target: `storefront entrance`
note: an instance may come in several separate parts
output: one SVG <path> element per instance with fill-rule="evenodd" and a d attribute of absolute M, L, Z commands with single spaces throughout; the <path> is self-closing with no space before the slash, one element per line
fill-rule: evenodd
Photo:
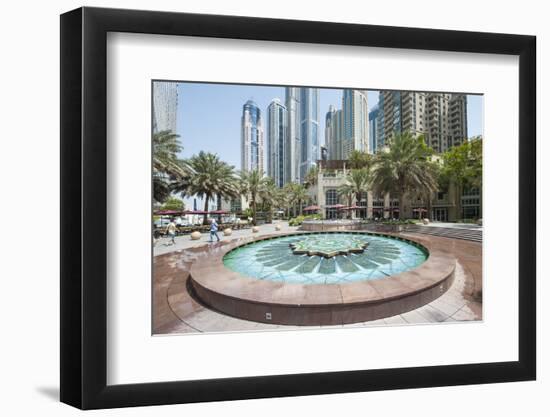
<path fill-rule="evenodd" d="M 447 222 L 448 220 L 448 209 L 446 208 L 434 208 L 433 210 L 434 216 L 433 214 L 433 219 L 434 221 Z"/>

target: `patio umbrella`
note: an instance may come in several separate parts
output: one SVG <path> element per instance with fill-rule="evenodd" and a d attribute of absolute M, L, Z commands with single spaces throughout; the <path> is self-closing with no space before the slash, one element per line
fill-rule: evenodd
<path fill-rule="evenodd" d="M 421 217 L 422 213 L 428 212 L 427 211 L 427 210 L 423 208 L 415 208 L 414 207 L 413 212 L 418 213 L 419 213 L 419 220 Z"/>
<path fill-rule="evenodd" d="M 161 215 L 159 216 L 168 215 L 180 215 L 186 212 L 182 211 L 183 210 L 155 210 L 154 213 L 154 215 Z"/>
<path fill-rule="evenodd" d="M 317 211 L 321 208 L 319 206 L 313 205 L 312 206 L 308 206 L 303 209 L 303 211 Z"/>
<path fill-rule="evenodd" d="M 201 210 L 191 210 L 189 211 L 185 211 L 184 214 L 192 214 L 203 215 L 208 213 L 208 212 Z"/>

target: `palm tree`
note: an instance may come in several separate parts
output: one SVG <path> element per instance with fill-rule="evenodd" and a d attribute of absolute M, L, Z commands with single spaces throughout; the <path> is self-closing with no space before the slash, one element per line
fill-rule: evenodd
<path fill-rule="evenodd" d="M 308 171 L 305 178 L 304 185 L 308 188 L 315 185 L 317 183 L 319 170 L 317 166 L 312 166 Z"/>
<path fill-rule="evenodd" d="M 302 203 L 308 200 L 309 196 L 306 189 L 303 185 L 298 184 L 294 184 L 293 188 L 292 189 L 292 198 L 293 202 L 298 204 L 299 210 L 299 215 L 302 215 L 303 205 Z"/>
<path fill-rule="evenodd" d="M 368 168 L 364 168 L 360 169 L 354 169 L 348 174 L 345 185 L 340 186 L 341 191 L 340 195 L 347 196 L 349 199 L 349 206 L 351 206 L 352 196 L 356 196 L 356 202 L 359 202 L 362 194 L 367 192 L 370 184 L 370 174 Z"/>
<path fill-rule="evenodd" d="M 457 216 L 462 216 L 461 198 L 464 188 L 468 186 L 481 187 L 482 173 L 482 139 L 475 139 L 454 147 L 447 151 L 443 156 L 443 174 L 447 179 L 452 181 L 455 185 L 456 195 L 455 197 L 457 209 Z"/>
<path fill-rule="evenodd" d="M 285 186 L 283 188 L 279 188 L 276 190 L 275 197 L 275 202 L 276 206 L 280 209 L 283 208 L 285 217 L 288 217 L 289 212 L 289 208 L 288 207 L 290 203 L 289 201 L 288 194 L 287 194 Z"/>
<path fill-rule="evenodd" d="M 277 194 L 279 189 L 272 178 L 268 177 L 263 180 L 262 185 L 259 191 L 259 196 L 261 200 L 262 206 L 262 211 L 266 212 L 268 213 L 267 222 L 270 223 L 272 222 L 272 217 L 274 205 L 276 204 L 277 198 Z"/>
<path fill-rule="evenodd" d="M 207 225 L 207 214 L 210 200 L 216 196 L 232 198 L 238 196 L 238 186 L 235 174 L 234 167 L 220 160 L 218 155 L 201 151 L 199 154 L 192 157 L 186 162 L 192 171 L 189 182 L 182 184 L 178 183 L 173 187 L 174 191 L 190 195 L 195 195 L 200 198 L 204 199 L 204 211 L 203 224 Z"/>
<path fill-rule="evenodd" d="M 176 175 L 180 173 L 180 167 L 178 164 L 178 154 L 183 149 L 179 141 L 179 135 L 173 133 L 169 130 L 165 130 L 157 133 L 154 133 L 152 137 L 153 147 L 153 166 L 156 171 L 163 172 L 167 174 L 174 174 Z"/>
<path fill-rule="evenodd" d="M 337 193 L 339 197 L 347 198 L 348 202 L 348 206 L 351 206 L 354 193 L 353 187 L 348 183 L 346 183 L 337 188 Z M 350 215 L 351 217 L 351 211 L 350 213 L 349 211 Z"/>
<path fill-rule="evenodd" d="M 373 162 L 371 154 L 357 150 L 353 150 L 349 155 L 348 160 L 349 168 L 354 169 L 361 169 L 363 168 L 370 169 Z"/>
<path fill-rule="evenodd" d="M 431 170 L 426 170 L 426 163 L 432 152 L 425 143 L 423 136 L 415 137 L 408 132 L 402 133 L 395 133 L 392 139 L 389 141 L 387 149 L 377 154 L 373 166 L 372 182 L 375 190 L 380 193 L 388 193 L 397 195 L 399 200 L 399 208 L 400 216 L 403 217 L 404 200 L 407 193 L 416 189 L 427 186 L 431 184 L 436 184 L 436 178 Z"/>
<path fill-rule="evenodd" d="M 440 189 L 441 167 L 438 162 L 428 160 L 424 162 L 423 169 L 425 172 L 422 183 L 417 186 L 414 192 L 421 199 L 426 202 L 426 207 L 429 219 L 431 219 L 432 203 L 433 194 Z"/>
<path fill-rule="evenodd" d="M 153 198 L 158 202 L 163 202 L 170 196 L 171 190 L 171 181 L 182 178 L 187 176 L 188 172 L 185 167 L 178 158 L 178 154 L 182 149 L 178 135 L 167 130 L 152 134 L 153 154 Z"/>
<path fill-rule="evenodd" d="M 290 207 L 293 206 L 293 216 L 296 217 L 296 210 L 294 196 L 294 191 L 295 183 L 286 183 L 281 190 L 282 190 L 281 196 L 281 200 L 284 204 L 285 210 L 288 217 L 290 217 Z"/>
<path fill-rule="evenodd" d="M 263 177 L 263 173 L 258 170 L 254 170 L 250 171 L 241 171 L 240 176 L 240 193 L 250 199 L 251 206 L 252 210 L 252 221 L 253 225 L 256 225 L 257 207 L 257 203 L 258 197 L 263 186 L 264 181 Z"/>

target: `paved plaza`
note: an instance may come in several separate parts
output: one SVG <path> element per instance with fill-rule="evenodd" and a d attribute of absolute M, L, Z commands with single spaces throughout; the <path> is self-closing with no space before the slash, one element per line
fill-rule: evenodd
<path fill-rule="evenodd" d="M 298 230 L 298 227 L 292 227 L 288 225 L 288 222 L 280 222 L 274 221 L 274 224 L 266 224 L 258 226 L 260 232 L 253 233 L 251 227 L 246 229 L 237 230 L 233 230 L 231 236 L 223 236 L 223 230 L 217 231 L 221 241 L 227 241 L 235 239 L 254 236 L 254 237 L 258 237 L 270 234 L 286 234 Z M 176 251 L 202 246 L 209 243 L 210 236 L 209 232 L 201 233 L 201 238 L 198 240 L 191 240 L 190 235 L 177 236 L 175 239 L 176 245 L 170 244 L 170 239 L 166 237 L 161 238 L 154 247 L 153 254 L 156 256 Z M 281 228 L 281 231 L 276 231 L 274 227 L 278 224 Z M 213 241 L 216 241 L 215 236 Z"/>
<path fill-rule="evenodd" d="M 192 241 L 188 235 L 177 237 L 175 245 L 167 245 L 167 239 L 161 239 L 154 248 L 154 299 L 153 334 L 162 334 L 277 330 L 317 328 L 322 326 L 309 327 L 269 324 L 243 320 L 220 313 L 203 305 L 190 295 L 188 288 L 189 271 L 192 264 L 201 258 L 219 254 L 226 245 L 251 241 L 265 235 L 286 234 L 296 231 L 297 227 L 291 227 L 285 222 L 280 222 L 281 230 L 275 231 L 275 224 L 259 226 L 259 232 L 254 234 L 250 228 L 232 232 L 232 236 L 225 236 L 220 232 L 221 242 L 208 243 L 209 234 L 203 234 L 200 240 Z M 450 288 L 439 298 L 417 309 L 391 317 L 359 323 L 323 327 L 360 327 L 365 326 L 465 322 L 482 319 L 481 289 L 482 283 L 481 243 L 415 233 L 402 233 L 401 236 L 412 238 L 443 248 L 456 258 L 455 278 Z"/>

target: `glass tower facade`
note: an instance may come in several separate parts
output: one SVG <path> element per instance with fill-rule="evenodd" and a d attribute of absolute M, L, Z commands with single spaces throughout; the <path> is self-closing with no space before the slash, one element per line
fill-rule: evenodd
<path fill-rule="evenodd" d="M 286 162 L 285 173 L 285 183 L 291 182 L 300 183 L 301 142 L 300 111 L 300 88 L 292 87 L 285 87 L 285 104 L 287 112 L 287 134 L 286 138 L 287 142 L 285 149 L 286 152 L 285 157 Z"/>
<path fill-rule="evenodd" d="M 281 104 L 280 99 L 274 99 L 268 107 L 267 112 L 267 174 L 272 178 L 278 187 L 282 187 L 285 183 L 287 169 L 286 147 L 288 143 L 287 136 L 287 110 L 285 106 Z"/>
<path fill-rule="evenodd" d="M 319 126 L 319 93 L 318 89 L 308 88 L 300 88 L 300 137 L 301 141 L 300 170 L 300 182 L 303 182 L 309 169 L 316 165 L 316 161 L 320 159 Z"/>
<path fill-rule="evenodd" d="M 259 108 L 254 101 L 248 100 L 243 107 L 243 112 L 241 120 L 241 171 L 247 171 L 258 170 L 263 173 L 264 169 L 264 133 L 262 116 Z"/>
<path fill-rule="evenodd" d="M 363 90 L 356 90 L 344 89 L 342 99 L 343 121 L 342 159 L 347 159 L 353 150 L 365 152 L 369 152 L 368 106 L 367 91 Z"/>
<path fill-rule="evenodd" d="M 376 153 L 377 149 L 377 129 L 378 131 L 377 123 L 379 112 L 379 108 L 377 104 L 369 113 L 369 149 L 370 153 Z"/>
<path fill-rule="evenodd" d="M 152 93 L 153 97 L 152 104 L 153 122 L 153 133 L 157 133 L 163 131 L 170 131 L 175 134 L 177 133 L 176 128 L 178 96 L 178 86 L 176 82 L 156 81 L 153 84 L 153 89 Z"/>

